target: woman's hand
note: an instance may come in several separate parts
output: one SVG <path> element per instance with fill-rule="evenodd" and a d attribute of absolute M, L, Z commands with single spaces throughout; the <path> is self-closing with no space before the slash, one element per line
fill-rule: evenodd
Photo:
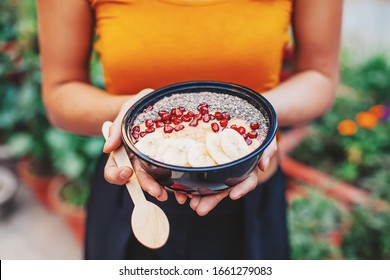
<path fill-rule="evenodd" d="M 262 173 L 266 171 L 272 159 L 276 156 L 277 148 L 276 136 L 275 138 L 265 150 L 257 166 L 254 171 L 252 171 L 246 179 L 240 183 L 229 189 L 215 194 L 204 196 L 190 196 L 190 207 L 195 211 L 201 216 L 208 214 L 211 210 L 217 206 L 220 201 L 228 196 L 233 200 L 237 200 L 256 188 L 258 184 L 262 181 Z M 178 202 L 184 204 L 187 198 L 187 194 L 180 193 L 176 192 L 175 195 Z"/>
<path fill-rule="evenodd" d="M 143 97 L 153 91 L 152 89 L 144 89 L 131 99 L 125 102 L 122 106 L 119 113 L 111 126 L 109 136 L 105 143 L 103 151 L 106 153 L 110 153 L 116 150 L 122 144 L 121 131 L 121 123 L 124 116 L 130 106 Z M 143 190 L 161 201 L 167 200 L 167 191 L 157 183 L 142 167 L 141 163 L 135 156 L 131 156 L 131 161 L 137 177 Z M 118 167 L 111 153 L 106 164 L 104 174 L 105 179 L 110 183 L 118 185 L 123 185 L 128 182 L 130 178 L 133 174 L 133 170 L 129 167 Z"/>

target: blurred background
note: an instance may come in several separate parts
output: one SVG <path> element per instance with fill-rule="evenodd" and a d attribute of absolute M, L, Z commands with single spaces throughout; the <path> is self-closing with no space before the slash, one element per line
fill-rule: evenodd
<path fill-rule="evenodd" d="M 289 225 L 293 259 L 390 259 L 390 37 L 388 33 L 390 26 L 390 0 L 345 0 L 342 37 L 341 80 L 334 108 L 325 116 L 307 125 L 285 129 L 280 142 L 281 164 L 288 177 Z M 82 251 L 85 214 L 84 208 L 88 194 L 88 181 L 96 159 L 101 152 L 103 143 L 102 138 L 88 138 L 75 136 L 52 128 L 47 120 L 40 96 L 40 68 L 37 44 L 35 1 L 1 0 L 0 5 L 0 259 L 83 259 Z M 99 87 L 104 87 L 98 57 L 93 53 L 91 64 L 92 82 Z M 283 79 L 290 75 L 293 45 L 286 49 L 284 70 L 281 74 Z"/>

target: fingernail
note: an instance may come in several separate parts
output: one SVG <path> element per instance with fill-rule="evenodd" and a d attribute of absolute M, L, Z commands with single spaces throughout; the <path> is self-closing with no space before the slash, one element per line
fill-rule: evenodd
<path fill-rule="evenodd" d="M 131 175 L 131 171 L 130 171 L 126 169 L 122 170 L 121 169 L 120 176 L 123 180 L 124 179 L 129 179 L 130 175 Z"/>
<path fill-rule="evenodd" d="M 107 147 L 111 144 L 111 139 L 113 139 L 109 136 L 106 141 L 103 148 L 103 151 L 107 151 Z"/>
<path fill-rule="evenodd" d="M 268 157 L 266 157 L 264 161 L 264 171 L 267 170 L 268 166 L 269 166 L 270 158 Z"/>

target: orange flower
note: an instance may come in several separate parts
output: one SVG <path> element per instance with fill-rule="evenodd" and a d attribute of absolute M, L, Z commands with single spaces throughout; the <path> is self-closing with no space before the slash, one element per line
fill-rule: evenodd
<path fill-rule="evenodd" d="M 370 112 L 361 112 L 356 115 L 355 119 L 358 125 L 362 127 L 367 129 L 371 129 L 375 127 L 377 125 L 378 119 L 376 115 Z"/>
<path fill-rule="evenodd" d="M 374 114 L 377 118 L 378 119 L 382 119 L 384 117 L 385 113 L 385 106 L 383 105 L 373 105 L 369 110 L 370 113 Z"/>
<path fill-rule="evenodd" d="M 357 130 L 357 128 L 356 123 L 352 120 L 342 120 L 344 121 L 340 121 L 337 128 L 340 135 L 346 136 L 350 136 L 355 134 Z"/>

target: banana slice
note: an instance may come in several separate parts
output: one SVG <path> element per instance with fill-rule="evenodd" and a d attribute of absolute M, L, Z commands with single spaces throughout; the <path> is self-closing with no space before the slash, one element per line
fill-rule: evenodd
<path fill-rule="evenodd" d="M 225 129 L 219 133 L 221 140 L 221 146 L 224 153 L 233 161 L 238 159 L 250 153 L 250 150 L 247 144 L 242 136 L 236 130 L 232 129 Z"/>
<path fill-rule="evenodd" d="M 219 164 L 224 164 L 232 161 L 225 153 L 222 148 L 222 138 L 220 133 L 209 132 L 206 136 L 206 144 L 208 153 L 210 154 L 213 159 L 213 160 Z"/>
<path fill-rule="evenodd" d="M 212 166 L 216 165 L 216 163 L 210 156 L 207 150 L 207 146 L 205 144 L 198 142 L 197 142 L 189 148 L 188 155 L 188 163 L 193 167 L 201 167 Z"/>
<path fill-rule="evenodd" d="M 177 141 L 175 139 L 167 138 L 166 138 L 162 140 L 162 141 L 159 145 L 156 152 L 154 159 L 158 161 L 164 162 L 164 155 L 170 146 L 175 145 L 173 144 Z"/>
<path fill-rule="evenodd" d="M 157 149 L 159 145 L 163 139 L 163 134 L 159 132 L 154 132 L 149 134 L 148 134 L 141 138 L 139 140 L 135 145 L 136 148 L 144 154 L 150 157 L 154 157 L 156 153 Z"/>
<path fill-rule="evenodd" d="M 170 145 L 166 151 L 163 156 L 163 162 L 169 164 L 179 166 L 188 166 L 188 159 L 187 155 L 190 148 L 190 147 L 196 143 L 196 141 L 188 138 L 179 138 L 181 139 L 176 139 L 175 142 Z"/>

